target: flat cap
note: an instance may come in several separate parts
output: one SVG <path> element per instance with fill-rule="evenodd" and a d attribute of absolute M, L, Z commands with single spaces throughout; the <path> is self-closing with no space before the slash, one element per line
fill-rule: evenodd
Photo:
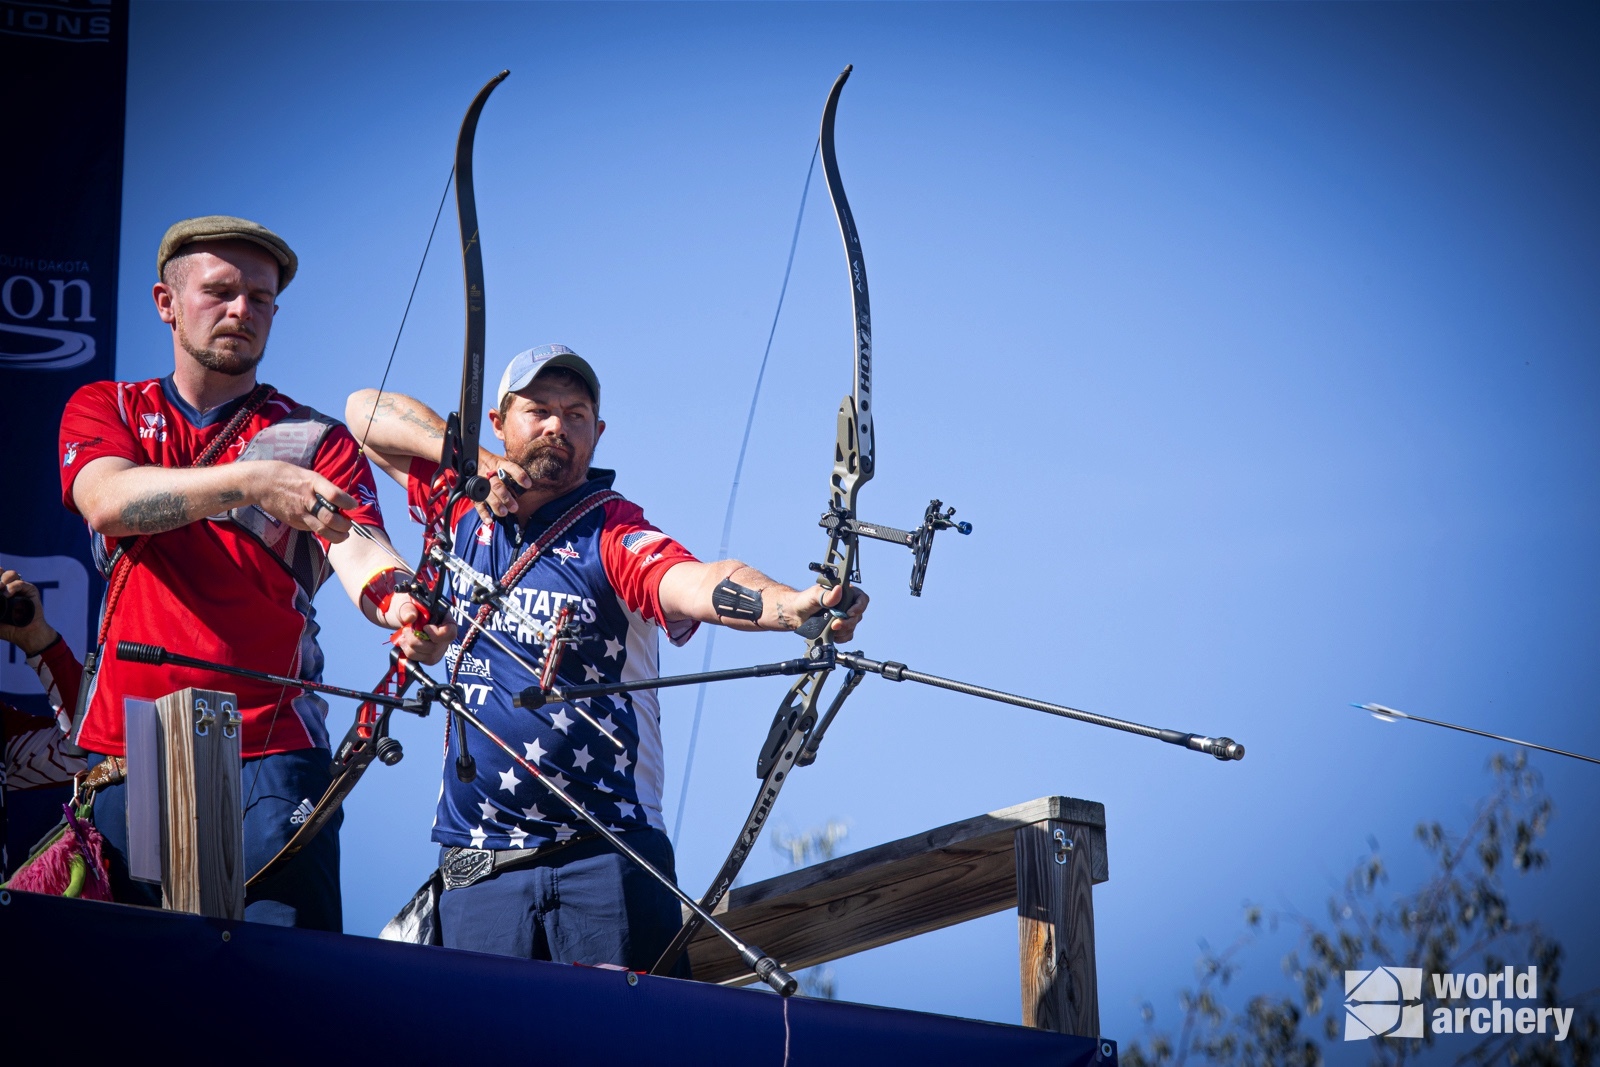
<path fill-rule="evenodd" d="M 280 236 L 256 222 L 232 216 L 213 215 L 180 220 L 168 228 L 159 245 L 157 261 L 158 279 L 167 263 L 187 245 L 209 241 L 240 240 L 252 242 L 269 252 L 280 265 L 279 293 L 286 288 L 297 271 L 298 259 L 294 252 Z"/>

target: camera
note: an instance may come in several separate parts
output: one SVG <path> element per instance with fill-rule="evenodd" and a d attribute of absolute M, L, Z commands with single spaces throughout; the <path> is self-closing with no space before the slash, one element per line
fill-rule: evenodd
<path fill-rule="evenodd" d="M 0 622 L 13 626 L 20 627 L 29 625 L 34 619 L 36 612 L 34 601 L 25 596 L 0 593 Z"/>

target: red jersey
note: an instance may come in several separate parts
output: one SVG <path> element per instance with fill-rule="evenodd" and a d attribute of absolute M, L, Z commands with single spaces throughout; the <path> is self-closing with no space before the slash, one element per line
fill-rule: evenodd
<path fill-rule="evenodd" d="M 278 555 L 226 513 L 147 537 L 113 611 L 88 707 L 79 728 L 78 743 L 93 753 L 124 755 L 124 697 L 155 699 L 189 686 L 234 693 L 244 721 L 241 751 L 249 757 L 328 745 L 325 701 L 303 690 L 195 669 L 141 664 L 115 659 L 114 650 L 120 640 L 158 644 L 182 654 L 266 672 L 320 681 L 323 663 L 312 601 Z M 81 387 L 67 404 L 59 431 L 63 501 L 74 513 L 73 487 L 78 471 L 97 458 L 114 455 L 140 465 L 189 468 L 243 405 L 244 397 L 202 414 L 182 399 L 170 377 L 135 383 L 97 382 Z M 351 521 L 382 528 L 371 468 L 347 429 L 337 424 L 323 438 L 309 466 L 359 502 L 347 514 Z M 289 415 L 298 405 L 277 393 L 253 417 L 216 463 L 234 462 L 255 435 Z M 110 555 L 118 539 L 97 539 L 97 554 Z"/>

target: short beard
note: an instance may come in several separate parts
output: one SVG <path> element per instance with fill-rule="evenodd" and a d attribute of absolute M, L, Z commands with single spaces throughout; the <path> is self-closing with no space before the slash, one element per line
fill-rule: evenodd
<path fill-rule="evenodd" d="M 586 468 L 582 471 L 577 470 L 578 452 L 569 439 L 561 436 L 553 439 L 541 437 L 530 442 L 519 454 L 507 457 L 526 471 L 535 484 L 558 488 L 562 488 L 582 478 L 587 472 Z M 570 458 L 562 455 L 552 446 L 556 440 L 565 445 L 570 454 Z"/>
<path fill-rule="evenodd" d="M 222 351 L 216 348 L 202 348 L 193 344 L 187 336 L 187 330 L 181 313 L 174 310 L 179 342 L 186 352 L 205 368 L 229 376 L 242 376 L 254 370 L 264 357 L 266 345 L 253 355 L 241 355 Z"/>

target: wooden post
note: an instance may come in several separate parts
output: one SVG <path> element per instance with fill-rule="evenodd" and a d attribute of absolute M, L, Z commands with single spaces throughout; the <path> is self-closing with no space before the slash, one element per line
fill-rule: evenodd
<path fill-rule="evenodd" d="M 1049 820 L 1015 830 L 1015 856 L 1023 1025 L 1086 1037 L 1099 1037 L 1098 999 L 1093 925 L 1092 882 L 1105 879 L 1104 829 L 1077 823 Z"/>
<path fill-rule="evenodd" d="M 157 701 L 160 747 L 161 840 L 163 907 L 212 917 L 242 919 L 244 910 L 240 733 L 240 719 L 233 694 L 187 688 Z"/>

